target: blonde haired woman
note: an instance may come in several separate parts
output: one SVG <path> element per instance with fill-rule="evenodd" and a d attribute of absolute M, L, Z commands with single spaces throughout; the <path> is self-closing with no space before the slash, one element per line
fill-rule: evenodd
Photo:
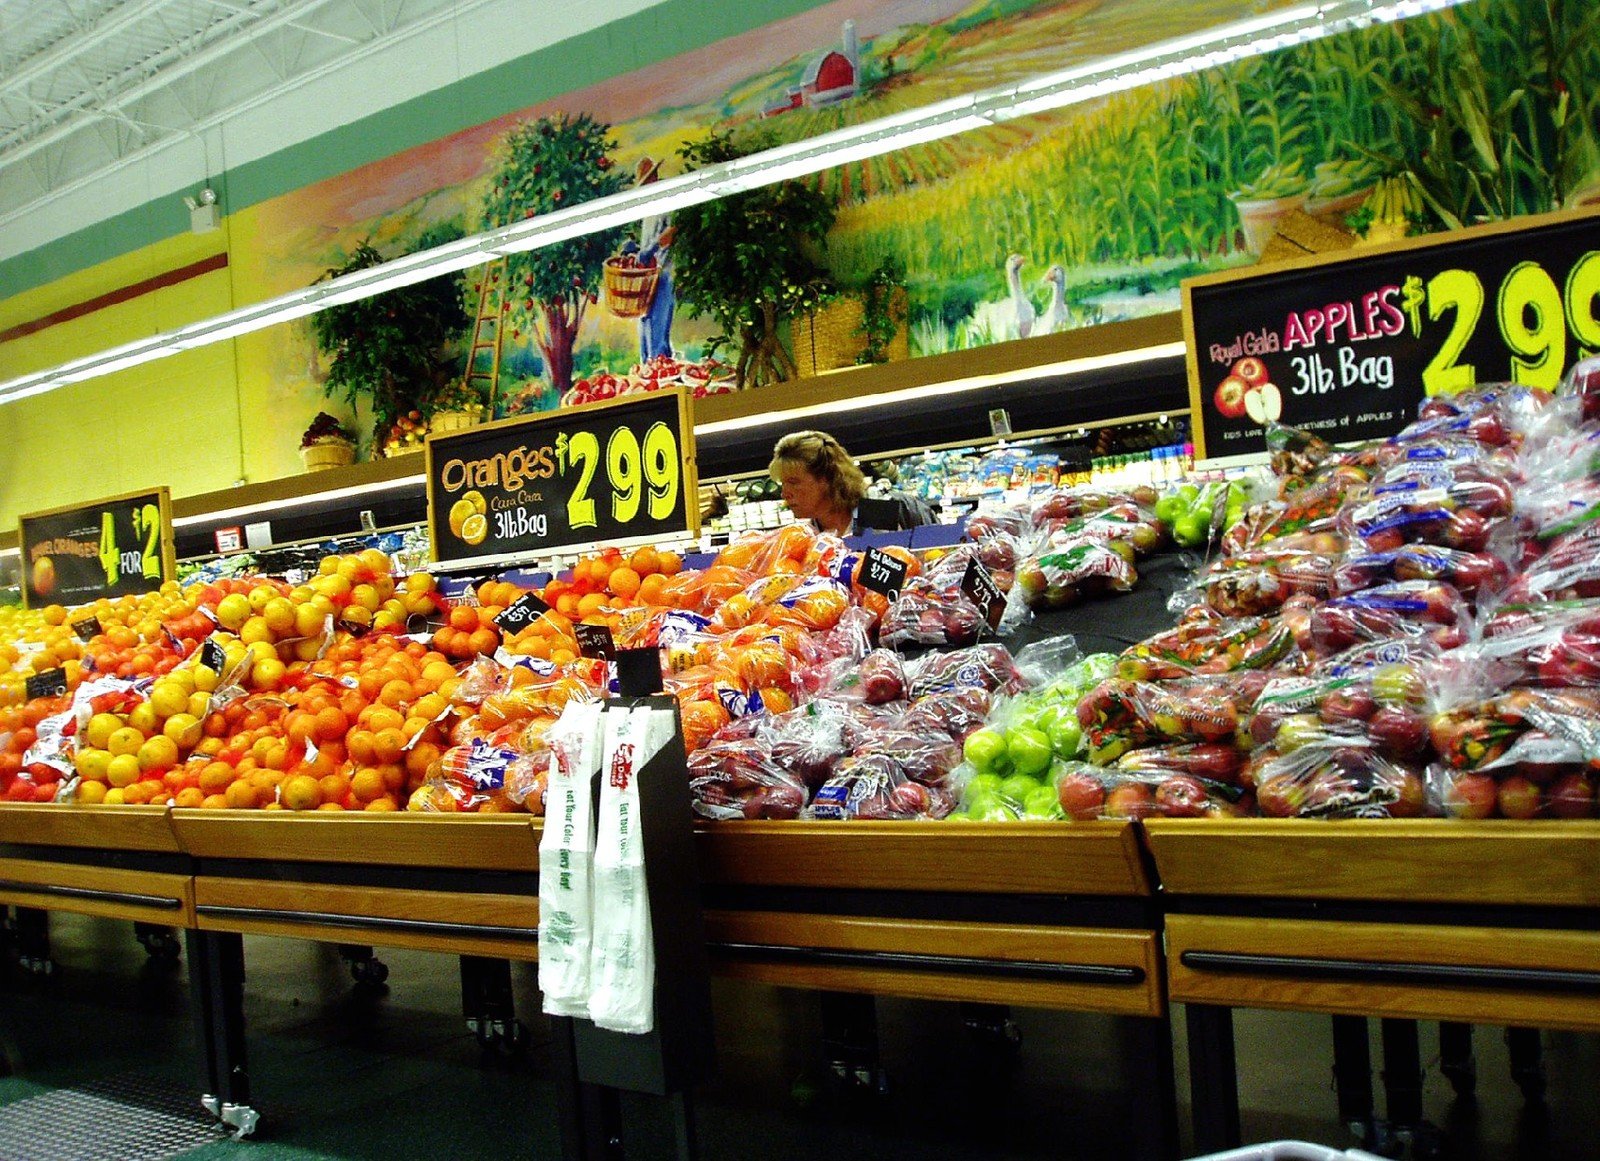
<path fill-rule="evenodd" d="M 868 529 L 898 531 L 933 522 L 931 513 L 919 500 L 900 492 L 883 497 L 867 497 L 867 480 L 843 446 L 832 435 L 818 431 L 801 431 L 782 437 L 775 446 L 768 474 L 781 485 L 784 502 L 799 519 L 812 521 L 818 531 L 843 536 L 856 535 Z"/>

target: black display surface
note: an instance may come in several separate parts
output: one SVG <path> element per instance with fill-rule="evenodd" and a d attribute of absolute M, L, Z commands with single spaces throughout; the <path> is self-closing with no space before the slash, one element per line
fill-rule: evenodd
<path fill-rule="evenodd" d="M 33 608 L 47 604 L 82 605 L 101 598 L 148 593 L 176 575 L 169 494 L 166 488 L 156 488 L 24 515 L 17 522 L 22 555 L 22 588 L 24 605 Z"/>
<path fill-rule="evenodd" d="M 1220 457 L 1264 451 L 1263 420 L 1277 420 L 1339 442 L 1387 437 L 1411 420 L 1422 397 L 1508 380 L 1552 390 L 1570 363 L 1600 350 L 1600 213 L 1587 211 L 1525 219 L 1313 259 L 1192 280 L 1183 285 L 1190 393 L 1197 456 Z"/>
<path fill-rule="evenodd" d="M 490 561 L 541 554 L 599 542 L 664 540 L 698 533 L 699 512 L 692 423 L 687 393 L 679 388 L 490 424 L 429 438 L 426 445 L 429 524 L 434 559 L 439 562 Z"/>

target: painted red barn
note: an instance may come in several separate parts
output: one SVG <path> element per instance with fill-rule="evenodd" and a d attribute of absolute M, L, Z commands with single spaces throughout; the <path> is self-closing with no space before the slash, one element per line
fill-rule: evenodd
<path fill-rule="evenodd" d="M 764 107 L 763 116 L 774 116 L 795 108 L 824 106 L 854 97 L 859 91 L 859 46 L 854 21 L 845 21 L 842 30 L 842 48 L 827 50 L 810 63 L 798 88 L 791 89 L 785 97 Z"/>

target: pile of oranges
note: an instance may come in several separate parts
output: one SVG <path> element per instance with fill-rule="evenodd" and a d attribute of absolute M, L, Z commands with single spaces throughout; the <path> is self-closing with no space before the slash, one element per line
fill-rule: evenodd
<path fill-rule="evenodd" d="M 870 595 L 844 581 L 851 563 L 840 542 L 792 526 L 734 542 L 705 570 L 687 573 L 678 554 L 653 548 L 600 550 L 538 592 L 548 609 L 509 635 L 495 621 L 529 591 L 498 578 L 478 584 L 466 601 L 447 602 L 428 573 L 396 578 L 381 551 L 327 557 L 304 584 L 245 577 L 97 602 L 81 609 L 0 610 L 0 798 L 50 802 L 74 778 L 76 802 L 237 809 L 346 810 L 541 809 L 539 739 L 569 700 L 602 696 L 606 667 L 582 657 L 575 630 L 583 623 L 607 625 L 622 646 L 667 644 L 666 624 L 700 626 L 666 650 L 688 749 L 694 750 L 735 717 L 793 709 L 815 640 Z M 519 792 L 464 795 L 451 781 L 452 761 L 478 740 L 511 749 L 528 763 Z M 26 677 L 60 668 L 67 695 L 27 699 Z M 435 627 L 427 639 L 404 635 L 408 621 L 420 615 Z M 99 628 L 86 643 L 77 635 L 92 615 Z M 491 659 L 501 647 L 514 663 L 503 666 Z"/>

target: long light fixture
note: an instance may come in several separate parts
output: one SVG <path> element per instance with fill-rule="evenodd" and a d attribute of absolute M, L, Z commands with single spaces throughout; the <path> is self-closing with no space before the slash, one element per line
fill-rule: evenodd
<path fill-rule="evenodd" d="M 0 383 L 0 404 L 216 342 L 517 253 L 526 252 L 694 205 L 1029 115 L 1059 109 L 1334 34 L 1450 8 L 1465 0 L 1325 0 L 1291 7 L 1026 80 L 908 110 L 518 222 L 324 282 L 165 333 Z"/>
<path fill-rule="evenodd" d="M 784 409 L 762 412 L 758 414 L 695 424 L 696 436 L 701 436 L 788 423 L 817 416 L 893 405 L 899 403 L 1001 386 L 1026 379 L 1035 380 L 1048 377 L 1080 375 L 1111 368 L 1181 357 L 1186 349 L 1183 342 L 1177 341 L 1099 355 L 1087 356 L 1010 371 L 963 377 L 944 382 Z"/>

